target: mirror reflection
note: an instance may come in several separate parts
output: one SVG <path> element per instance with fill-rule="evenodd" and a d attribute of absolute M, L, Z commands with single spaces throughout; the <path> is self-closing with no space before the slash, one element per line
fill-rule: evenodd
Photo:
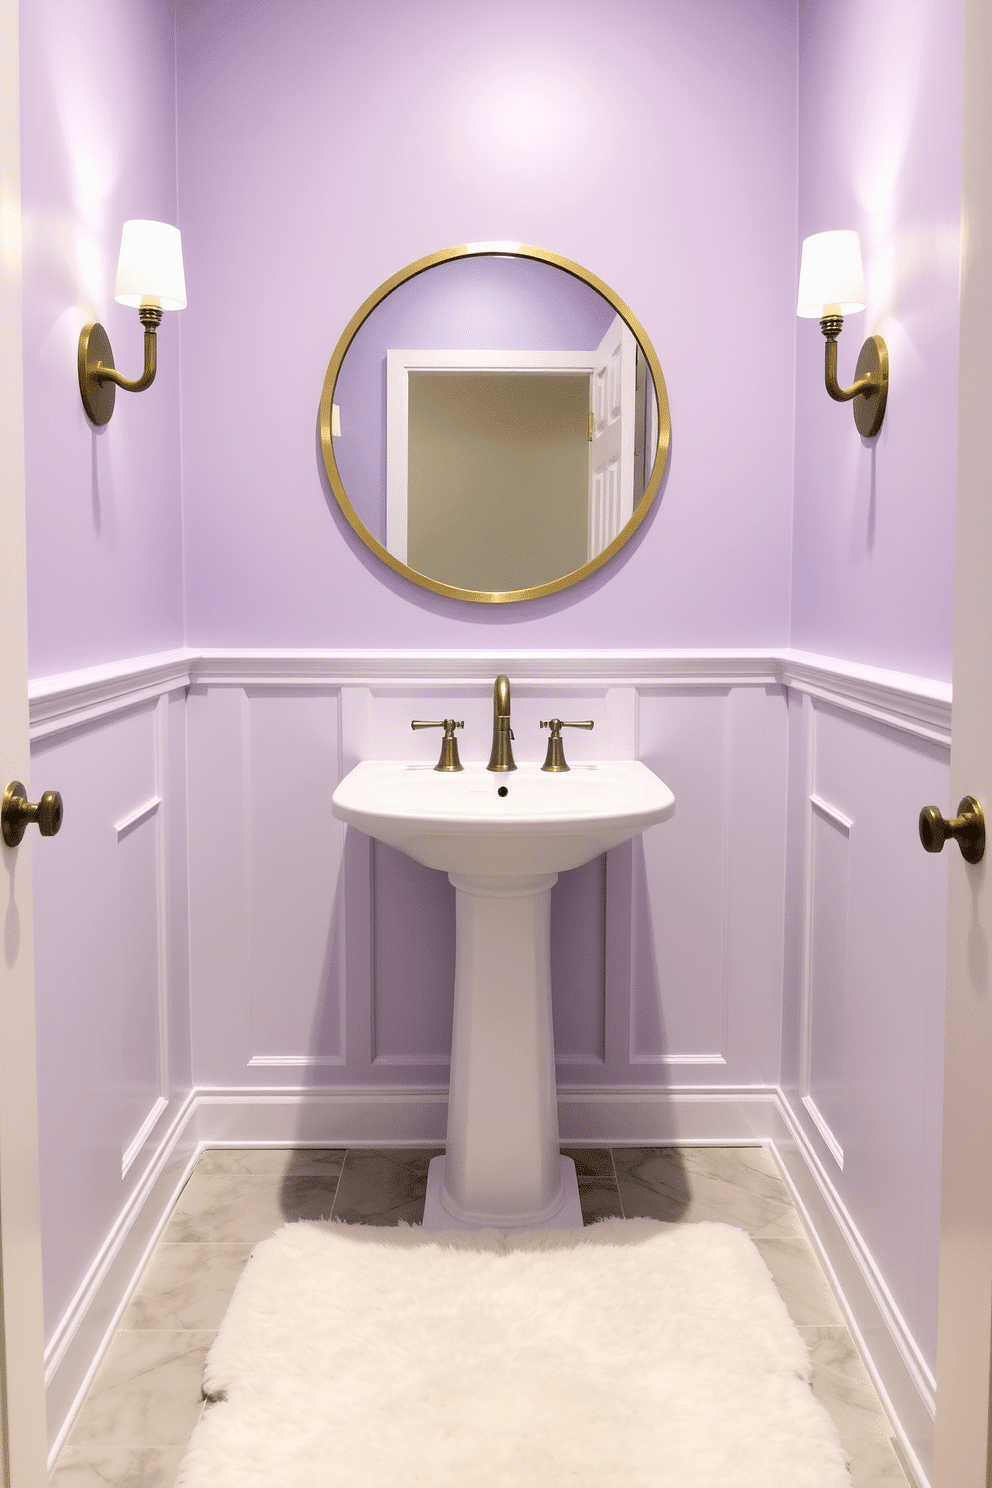
<path fill-rule="evenodd" d="M 669 442 L 667 400 L 656 358 L 638 326 L 636 335 L 619 302 L 543 254 L 523 249 L 516 253 L 463 250 L 422 262 L 386 285 L 350 325 L 329 367 L 321 407 L 322 441 L 330 482 L 351 524 L 393 567 L 436 590 L 475 599 L 517 599 L 559 588 L 599 566 L 637 526 L 659 485 Z"/>

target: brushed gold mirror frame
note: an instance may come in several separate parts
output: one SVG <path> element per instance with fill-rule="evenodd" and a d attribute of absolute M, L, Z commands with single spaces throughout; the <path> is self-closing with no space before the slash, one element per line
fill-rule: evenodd
<path fill-rule="evenodd" d="M 325 376 L 319 407 L 319 426 L 324 465 L 336 501 L 353 530 L 376 556 L 400 575 L 435 593 L 470 602 L 495 604 L 519 602 L 548 595 L 570 587 L 602 567 L 624 546 L 645 518 L 657 496 L 668 461 L 671 430 L 667 388 L 658 357 L 643 328 L 626 304 L 600 279 L 575 262 L 550 251 L 526 244 L 482 243 L 455 246 L 418 259 L 390 277 L 364 301 L 349 322 L 336 345 Z M 353 507 L 343 483 L 334 454 L 332 430 L 333 395 L 340 370 L 356 333 L 374 309 L 397 287 L 433 267 L 449 261 L 469 257 L 519 257 L 543 262 L 569 273 L 598 292 L 618 312 L 636 338 L 645 357 L 654 382 L 658 419 L 658 436 L 654 462 L 642 496 L 630 519 L 608 546 L 592 560 L 553 581 L 527 588 L 501 591 L 483 591 L 457 587 L 431 578 L 398 559 L 372 534 Z"/>

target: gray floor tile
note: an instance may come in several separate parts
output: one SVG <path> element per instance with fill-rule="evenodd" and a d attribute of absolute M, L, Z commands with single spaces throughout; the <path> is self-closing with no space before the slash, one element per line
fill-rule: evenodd
<path fill-rule="evenodd" d="M 580 1177 L 578 1181 L 580 1204 L 584 1224 L 588 1225 L 604 1218 L 623 1218 L 622 1210 L 616 1185 L 597 1178 Z"/>
<path fill-rule="evenodd" d="M 813 1392 L 828 1411 L 839 1431 L 842 1443 L 851 1460 L 855 1488 L 873 1488 L 891 1483 L 905 1488 L 906 1479 L 890 1439 L 891 1426 L 847 1326 L 802 1326 L 799 1330 L 807 1344 L 813 1366 Z"/>
<path fill-rule="evenodd" d="M 444 1149 L 388 1149 L 366 1150 L 350 1149 L 342 1170 L 332 1217 L 346 1222 L 391 1225 L 404 1221 L 411 1223 L 422 1223 L 429 1161 Z"/>
<path fill-rule="evenodd" d="M 755 1239 L 754 1243 L 770 1273 L 794 1323 L 800 1326 L 819 1325 L 844 1325 L 844 1319 L 832 1290 L 826 1280 L 809 1241 L 802 1235 L 794 1237 Z"/>
<path fill-rule="evenodd" d="M 203 1154 L 142 1279 L 51 1478 L 58 1488 L 172 1488 L 189 1434 L 201 1412 L 202 1362 L 251 1246 L 290 1219 L 334 1217 L 353 1223 L 380 1224 L 421 1221 L 429 1160 L 441 1149 L 262 1151 L 214 1150 Z M 835 1421 L 850 1458 L 854 1488 L 908 1488 L 886 1418 L 770 1154 L 762 1148 L 690 1149 L 657 1148 L 563 1149 L 576 1163 L 584 1221 L 623 1214 L 685 1223 L 710 1219 L 733 1223 L 751 1234 L 812 1354 L 815 1391 Z"/>
<path fill-rule="evenodd" d="M 562 1155 L 575 1161 L 581 1209 L 584 1223 L 589 1224 L 604 1218 L 622 1217 L 622 1213 L 611 1152 L 608 1148 L 583 1148 L 561 1147 Z"/>
<path fill-rule="evenodd" d="M 275 1177 L 309 1175 L 335 1179 L 340 1173 L 345 1157 L 345 1148 L 264 1149 L 233 1149 L 208 1149 L 202 1153 L 196 1164 L 196 1173 L 231 1174 L 259 1177 Z"/>
<path fill-rule="evenodd" d="M 729 1148 L 665 1148 L 613 1148 L 613 1154 L 623 1212 L 626 1217 L 652 1217 L 671 1222 L 716 1221 L 735 1225 L 753 1236 L 801 1235 L 802 1231 L 788 1191 L 768 1153 L 761 1147 Z"/>
<path fill-rule="evenodd" d="M 224 1316 L 236 1283 L 250 1254 L 251 1245 L 242 1242 L 234 1244 L 160 1243 L 156 1248 L 120 1324 L 121 1330 L 217 1330 Z"/>
<path fill-rule="evenodd" d="M 202 1173 L 198 1165 L 185 1187 L 161 1239 L 167 1243 L 254 1243 L 269 1236 L 286 1222 L 299 1219 L 322 1219 L 330 1216 L 339 1179 L 336 1173 L 325 1176 L 307 1174 L 263 1177 L 238 1173 Z"/>
<path fill-rule="evenodd" d="M 58 1463 L 49 1478 L 50 1488 L 174 1488 L 186 1447 L 158 1448 L 128 1448 L 66 1447 L 60 1455 Z"/>
<path fill-rule="evenodd" d="M 853 1488 L 910 1488 L 891 1440 L 882 1442 L 872 1442 L 860 1445 L 850 1455 L 850 1466 Z"/>
<path fill-rule="evenodd" d="M 607 1148 L 587 1148 L 562 1146 L 560 1150 L 563 1156 L 570 1158 L 575 1162 L 577 1178 L 595 1178 L 604 1180 L 616 1187 L 616 1179 L 611 1150 Z"/>
<path fill-rule="evenodd" d="M 117 1332 L 69 1437 L 69 1446 L 160 1447 L 184 1447 L 202 1410 L 202 1376 L 204 1361 L 215 1333 L 211 1332 Z"/>

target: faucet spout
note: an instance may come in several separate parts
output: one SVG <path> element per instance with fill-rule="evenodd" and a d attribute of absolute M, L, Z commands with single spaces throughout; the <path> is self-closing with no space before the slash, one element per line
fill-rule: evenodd
<path fill-rule="evenodd" d="M 492 750 L 487 770 L 499 772 L 511 771 L 516 769 L 512 751 L 513 734 L 510 725 L 510 685 L 508 675 L 500 674 L 495 678 L 493 701 L 494 712 Z"/>

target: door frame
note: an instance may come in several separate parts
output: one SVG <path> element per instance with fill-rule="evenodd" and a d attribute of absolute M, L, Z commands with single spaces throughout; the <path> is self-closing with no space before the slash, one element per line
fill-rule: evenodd
<path fill-rule="evenodd" d="M 4 1488 L 43 1488 L 47 1474 L 39 1177 L 31 855 L 30 836 L 17 848 L 0 847 L 4 901 L 2 948 L 0 952 L 0 1481 Z M 23 332 L 21 286 L 20 110 L 19 105 L 19 0 L 0 0 L 0 534 L 0 792 L 12 778 L 30 783 L 23 403 Z"/>
<path fill-rule="evenodd" d="M 934 1472 L 934 1488 L 986 1488 L 992 1467 L 989 1454 L 992 1319 L 992 852 L 978 865 L 968 866 L 952 845 L 949 877 L 942 1162 L 941 1241 Z M 992 415 L 992 178 L 982 157 L 984 142 L 992 136 L 992 9 L 987 0 L 965 0 L 962 225 L 952 742 L 949 810 L 966 794 L 976 795 L 992 815 Z"/>

